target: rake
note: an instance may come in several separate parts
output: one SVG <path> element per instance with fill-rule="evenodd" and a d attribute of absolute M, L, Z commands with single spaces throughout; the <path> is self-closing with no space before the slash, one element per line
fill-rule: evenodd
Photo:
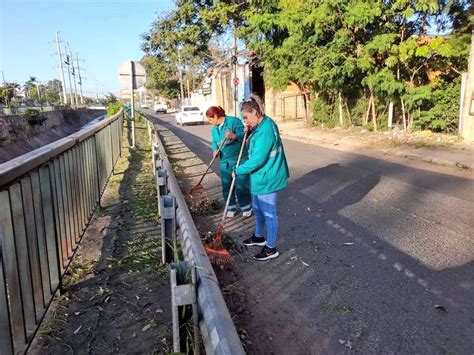
<path fill-rule="evenodd" d="M 222 148 L 226 142 L 227 140 L 227 138 L 225 138 L 220 144 L 218 147 L 217 154 L 214 155 L 211 161 L 207 167 L 207 168 L 196 185 L 190 189 L 187 193 L 189 195 L 198 190 L 202 189 L 202 185 L 201 184 L 204 178 L 207 174 L 209 172 L 210 168 L 219 154 Z"/>
<path fill-rule="evenodd" d="M 233 176 L 230 187 L 224 210 L 219 227 L 218 227 L 216 236 L 212 242 L 208 243 L 205 247 L 211 264 L 224 266 L 227 265 L 234 265 L 234 259 L 227 249 L 226 250 L 222 243 L 222 238 L 224 231 L 224 226 L 228 208 L 235 184 L 236 176 Z M 244 136 L 237 161 L 236 168 L 239 166 L 247 136 L 247 132 L 245 132 Z"/>

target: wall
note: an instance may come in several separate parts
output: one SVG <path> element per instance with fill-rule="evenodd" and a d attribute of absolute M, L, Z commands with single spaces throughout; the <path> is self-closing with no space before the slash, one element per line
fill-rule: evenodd
<path fill-rule="evenodd" d="M 284 91 L 276 91 L 268 87 L 265 88 L 265 109 L 267 114 L 275 120 L 292 119 L 299 118 L 303 119 L 305 114 L 304 107 L 304 100 L 303 95 L 301 95 L 298 87 L 294 84 L 290 84 Z"/>
<path fill-rule="evenodd" d="M 71 134 L 75 132 L 88 122 L 96 118 L 105 114 L 105 110 L 91 110 L 84 108 L 72 110 L 53 111 L 42 113 L 47 119 L 41 124 L 37 124 L 31 125 L 26 117 L 22 115 L 17 115 L 0 117 L 0 163 L 4 162 Z"/>

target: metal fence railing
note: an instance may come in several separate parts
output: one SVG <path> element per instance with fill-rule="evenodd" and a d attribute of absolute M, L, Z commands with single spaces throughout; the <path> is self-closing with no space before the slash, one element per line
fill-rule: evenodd
<path fill-rule="evenodd" d="M 23 114 L 32 109 L 37 110 L 41 112 L 55 111 L 60 110 L 62 110 L 66 107 L 62 105 L 57 105 L 55 106 L 42 106 L 20 107 L 4 107 L 0 108 L 0 116 L 7 116 L 12 115 Z"/>
<path fill-rule="evenodd" d="M 169 160 L 164 146 L 159 135 L 167 130 L 157 125 L 154 126 L 151 120 L 147 117 L 147 124 L 153 151 L 153 164 L 156 168 L 157 189 L 160 188 L 160 172 L 164 172 L 164 182 L 167 186 L 162 190 L 169 195 L 163 196 L 158 192 L 160 199 L 166 198 L 174 200 L 176 209 L 172 216 L 175 220 L 174 229 L 169 237 L 173 240 L 178 237 L 185 261 L 194 268 L 196 277 L 196 292 L 198 320 L 203 342 L 207 354 L 246 354 L 220 289 L 219 283 L 205 251 L 198 231 L 195 225 Z M 166 207 L 160 200 L 161 208 Z"/>
<path fill-rule="evenodd" d="M 0 165 L 0 354 L 11 354 L 25 351 L 33 338 L 39 326 L 69 264 L 86 227 L 98 203 L 115 164 L 121 154 L 123 110 L 115 115 L 71 135 Z"/>

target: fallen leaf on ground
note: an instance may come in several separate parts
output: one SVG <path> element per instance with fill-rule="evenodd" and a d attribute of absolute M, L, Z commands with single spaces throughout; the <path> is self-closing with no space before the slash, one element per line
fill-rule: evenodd
<path fill-rule="evenodd" d="M 435 308 L 447 313 L 447 311 L 445 307 L 441 305 L 436 305 L 434 306 Z"/>
<path fill-rule="evenodd" d="M 148 324 L 142 328 L 142 332 L 144 332 L 151 328 L 152 324 Z"/>
<path fill-rule="evenodd" d="M 82 327 L 82 325 L 78 327 L 73 333 L 75 335 L 77 335 Z"/>

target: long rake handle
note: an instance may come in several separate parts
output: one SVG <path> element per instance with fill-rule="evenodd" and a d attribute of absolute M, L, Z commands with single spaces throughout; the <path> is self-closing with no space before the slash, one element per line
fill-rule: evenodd
<path fill-rule="evenodd" d="M 200 185 L 206 175 L 207 174 L 216 158 L 217 158 L 218 154 L 214 155 L 211 161 L 207 167 L 207 168 L 201 177 L 199 181 L 195 186 L 194 188 L 195 188 Z M 219 144 L 217 152 L 219 153 L 226 142 L 227 140 L 227 138 L 226 138 Z"/>
<path fill-rule="evenodd" d="M 223 215 L 221 221 L 220 227 L 223 228 L 224 223 L 227 212 L 235 183 L 236 179 L 235 175 L 232 179 L 231 184 L 225 206 Z M 236 165 L 236 169 L 240 164 L 241 159 L 243 152 L 243 148 L 244 148 L 248 132 L 246 131 L 243 138 L 242 143 L 239 154 L 238 159 Z"/>

